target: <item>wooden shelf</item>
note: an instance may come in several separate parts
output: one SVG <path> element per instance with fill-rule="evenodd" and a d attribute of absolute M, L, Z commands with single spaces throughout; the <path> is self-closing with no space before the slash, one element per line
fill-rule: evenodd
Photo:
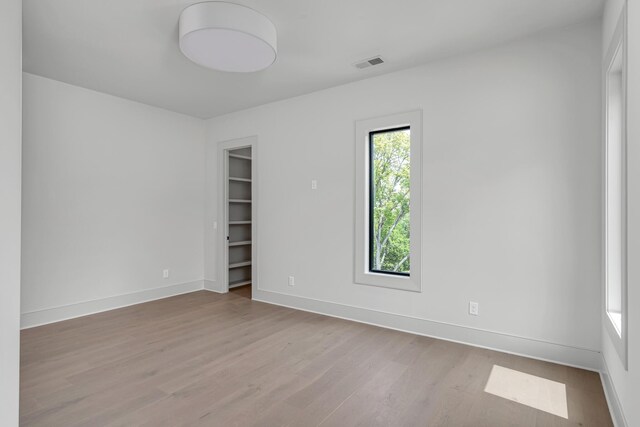
<path fill-rule="evenodd" d="M 253 282 L 249 279 L 250 280 L 241 280 L 229 283 L 229 289 L 242 286 L 249 285 Z"/>
<path fill-rule="evenodd" d="M 245 203 L 250 204 L 252 201 L 248 199 L 229 199 L 229 203 Z"/>
<path fill-rule="evenodd" d="M 250 261 L 243 261 L 245 262 L 241 262 L 230 264 L 228 265 L 229 269 L 238 268 L 247 266 L 251 266 L 252 262 Z"/>
<path fill-rule="evenodd" d="M 231 247 L 236 246 L 240 246 L 251 245 L 252 243 L 253 242 L 249 240 L 247 241 L 243 241 L 231 242 L 230 241 L 228 245 Z"/>
<path fill-rule="evenodd" d="M 245 182 L 250 183 L 253 181 L 249 178 L 232 177 L 228 177 L 229 181 Z"/>
<path fill-rule="evenodd" d="M 233 158 L 245 160 L 251 160 L 251 157 L 242 155 L 229 153 L 229 158 Z"/>
<path fill-rule="evenodd" d="M 249 220 L 247 221 L 229 221 L 229 225 L 241 225 L 249 224 L 253 223 Z"/>

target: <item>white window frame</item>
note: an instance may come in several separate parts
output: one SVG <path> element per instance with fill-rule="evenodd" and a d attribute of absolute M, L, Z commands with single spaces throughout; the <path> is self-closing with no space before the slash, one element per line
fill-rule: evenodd
<path fill-rule="evenodd" d="M 603 242 L 604 246 L 603 257 L 603 315 L 605 327 L 625 369 L 627 369 L 628 339 L 627 340 L 628 320 L 627 295 L 627 139 L 627 46 L 626 5 L 622 12 L 605 58 L 603 74 L 604 84 L 604 134 L 603 187 L 604 191 L 603 210 Z M 621 200 L 621 244 L 620 253 L 621 283 L 609 284 L 608 266 L 610 262 L 608 245 L 609 183 L 609 116 L 609 98 L 610 94 L 609 81 L 609 74 L 614 64 L 618 52 L 622 55 L 622 95 L 621 160 L 621 183 L 622 189 Z M 621 286 L 621 322 L 619 329 L 609 313 L 609 286 Z"/>
<path fill-rule="evenodd" d="M 356 121 L 355 129 L 356 139 L 355 150 L 356 154 L 355 177 L 356 190 L 355 223 L 355 283 L 374 286 L 417 292 L 421 292 L 421 281 L 422 259 L 421 253 L 422 239 L 422 135 L 422 109 L 409 112 Z M 369 190 L 369 136 L 370 132 L 398 128 L 404 126 L 410 126 L 410 228 L 411 232 L 410 245 L 410 272 L 409 276 L 404 276 L 373 272 L 369 271 L 369 199 L 370 195 Z"/>

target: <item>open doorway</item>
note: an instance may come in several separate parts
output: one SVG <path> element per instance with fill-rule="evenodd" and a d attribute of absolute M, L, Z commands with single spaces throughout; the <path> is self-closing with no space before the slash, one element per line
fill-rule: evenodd
<path fill-rule="evenodd" d="M 223 186 L 224 227 L 223 244 L 224 261 L 223 268 L 223 282 L 227 291 L 232 292 L 236 295 L 247 298 L 252 298 L 252 288 L 256 282 L 255 217 L 256 209 L 254 196 L 256 191 L 254 179 L 255 163 L 255 137 L 227 142 L 221 145 L 224 165 Z"/>

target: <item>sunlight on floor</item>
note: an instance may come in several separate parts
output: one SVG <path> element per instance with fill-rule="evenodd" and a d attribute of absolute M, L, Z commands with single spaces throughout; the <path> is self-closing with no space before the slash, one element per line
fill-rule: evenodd
<path fill-rule="evenodd" d="M 566 392 L 566 388 L 564 384 L 496 365 L 494 365 L 492 371 L 485 387 L 485 392 L 561 417 L 568 419 L 568 414 Z"/>

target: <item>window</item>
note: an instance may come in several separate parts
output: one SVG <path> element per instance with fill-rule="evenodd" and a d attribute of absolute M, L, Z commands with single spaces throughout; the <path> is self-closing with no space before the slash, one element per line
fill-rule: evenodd
<path fill-rule="evenodd" d="M 626 150 L 626 49 L 625 8 L 618 24 L 606 57 L 604 78 L 605 92 L 605 139 L 604 184 L 605 195 L 604 212 L 604 296 L 605 328 L 625 367 L 627 363 L 627 264 L 627 217 L 626 194 L 627 189 Z"/>
<path fill-rule="evenodd" d="M 356 122 L 356 206 L 355 283 L 415 291 L 421 290 L 421 163 L 422 111 L 415 111 Z"/>
<path fill-rule="evenodd" d="M 410 127 L 369 132 L 369 176 L 369 196 L 369 270 L 373 272 L 403 275 L 410 275 Z"/>
<path fill-rule="evenodd" d="M 623 240 L 624 226 L 624 202 L 623 198 L 624 186 L 624 156 L 622 132 L 623 128 L 622 67 L 622 55 L 620 45 L 607 76 L 608 95 L 607 100 L 606 183 L 606 303 L 607 313 L 615 327 L 617 333 L 621 336 L 622 324 L 622 304 L 623 262 L 624 244 Z"/>

